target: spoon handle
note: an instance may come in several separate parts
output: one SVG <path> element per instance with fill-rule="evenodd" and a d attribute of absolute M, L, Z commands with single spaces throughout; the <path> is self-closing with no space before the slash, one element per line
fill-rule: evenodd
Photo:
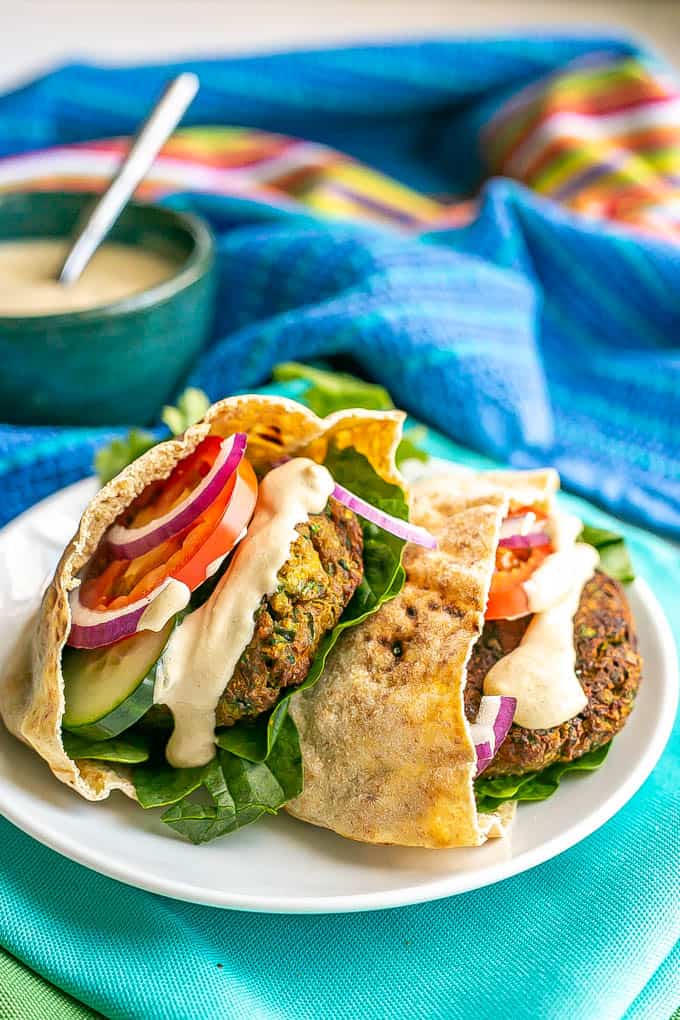
<path fill-rule="evenodd" d="M 157 154 L 179 122 L 198 90 L 199 80 L 193 73 L 185 72 L 176 77 L 164 90 L 156 105 L 136 133 L 129 151 L 106 190 L 77 226 L 74 237 L 57 279 L 64 284 L 70 284 L 76 281 L 107 234 L 139 184 L 150 168 Z"/>

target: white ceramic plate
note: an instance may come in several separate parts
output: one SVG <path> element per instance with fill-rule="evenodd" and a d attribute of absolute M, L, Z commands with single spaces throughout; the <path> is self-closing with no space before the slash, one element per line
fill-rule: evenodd
<path fill-rule="evenodd" d="M 195 847 L 180 840 L 159 821 L 159 812 L 145 812 L 118 792 L 101 803 L 88 803 L 53 778 L 44 762 L 0 728 L 0 810 L 11 822 L 54 850 L 112 878 L 167 896 L 221 907 L 270 912 L 337 912 L 384 908 L 436 899 L 494 883 L 542 863 L 580 841 L 612 817 L 637 790 L 656 763 L 669 736 L 677 705 L 677 669 L 673 639 L 661 608 L 646 583 L 638 579 L 629 591 L 645 662 L 645 680 L 629 723 L 617 738 L 604 766 L 598 772 L 568 780 L 548 803 L 521 805 L 511 838 L 491 841 L 481 848 L 438 851 L 368 846 L 354 843 L 280 814 L 206 846 Z M 9 648 L 76 525 L 80 512 L 96 488 L 92 479 L 67 488 L 32 508 L 0 532 L 0 656 Z"/>

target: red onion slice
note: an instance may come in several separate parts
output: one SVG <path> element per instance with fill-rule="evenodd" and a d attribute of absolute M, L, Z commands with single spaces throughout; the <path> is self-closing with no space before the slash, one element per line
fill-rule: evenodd
<path fill-rule="evenodd" d="M 159 586 L 146 596 L 124 607 L 107 611 L 92 610 L 83 605 L 80 599 L 80 588 L 73 589 L 69 597 L 72 619 L 71 627 L 67 643 L 76 648 L 94 648 L 111 644 L 136 632 L 141 618 L 147 608 L 174 579 L 168 577 Z M 189 588 L 187 588 L 187 603 L 190 596 Z M 176 607 L 168 617 L 176 612 Z"/>
<path fill-rule="evenodd" d="M 494 753 L 489 742 L 487 741 L 482 741 L 475 745 L 477 767 L 475 777 L 479 775 L 491 762 L 494 756 Z"/>
<path fill-rule="evenodd" d="M 113 525 L 106 534 L 105 538 L 116 559 L 133 559 L 147 552 L 187 527 L 214 502 L 240 464 L 245 453 L 247 438 L 246 433 L 237 433 L 223 441 L 218 455 L 209 472 L 197 487 L 180 503 L 165 514 L 138 528 L 127 528 L 121 525 Z"/>
<path fill-rule="evenodd" d="M 470 726 L 470 730 L 475 746 L 477 758 L 477 768 L 475 776 L 480 775 L 493 759 L 498 748 L 506 738 L 513 721 L 517 702 L 515 698 L 504 696 L 483 696 L 481 700 L 477 718 Z"/>
<path fill-rule="evenodd" d="M 528 548 L 549 545 L 551 541 L 550 536 L 544 532 L 536 532 L 525 535 L 517 534 L 508 537 L 504 537 L 499 540 L 499 546 L 509 548 Z"/>
<path fill-rule="evenodd" d="M 349 509 L 386 531 L 406 541 L 431 549 L 437 548 L 437 541 L 426 529 L 412 524 L 381 511 L 343 487 L 336 484 L 332 493 L 333 497 Z"/>
<path fill-rule="evenodd" d="M 522 514 L 511 514 L 503 520 L 500 531 L 499 547 L 511 548 L 530 548 L 550 544 L 550 536 L 537 525 L 536 514 L 530 510 Z"/>

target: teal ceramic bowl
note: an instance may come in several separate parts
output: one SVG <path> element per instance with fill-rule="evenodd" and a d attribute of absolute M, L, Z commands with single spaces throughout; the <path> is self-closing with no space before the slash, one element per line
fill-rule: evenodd
<path fill-rule="evenodd" d="M 82 311 L 21 317 L 0 315 L 0 420 L 16 423 L 88 425 L 147 424 L 156 420 L 162 405 L 173 396 L 196 359 L 207 338 L 212 319 L 214 299 L 214 243 L 208 226 L 200 219 L 157 206 L 130 203 L 108 236 L 113 241 L 145 247 L 177 261 L 177 272 L 154 287 L 114 303 Z M 28 238 L 69 238 L 83 208 L 94 198 L 91 194 L 34 192 L 0 195 L 0 242 Z"/>

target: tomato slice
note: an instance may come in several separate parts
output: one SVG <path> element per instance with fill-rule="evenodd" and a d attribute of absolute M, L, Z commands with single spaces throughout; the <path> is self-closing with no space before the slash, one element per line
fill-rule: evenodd
<path fill-rule="evenodd" d="M 208 435 L 192 453 L 177 464 L 167 479 L 150 484 L 131 505 L 121 522 L 128 528 L 138 528 L 167 513 L 188 496 L 196 488 L 211 469 L 224 441 L 220 436 Z"/>
<path fill-rule="evenodd" d="M 130 560 L 109 560 L 105 556 L 95 561 L 95 569 L 82 585 L 80 601 L 90 609 L 104 611 L 123 607 L 147 595 L 169 577 L 182 581 L 193 591 L 207 578 L 210 565 L 233 549 L 251 518 L 257 498 L 257 479 L 250 463 L 244 459 L 216 499 L 189 527 L 142 555 Z M 170 491 L 166 496 L 155 487 L 154 498 L 145 501 L 142 510 L 154 503 L 154 517 L 166 512 L 199 474 L 205 467 L 206 457 L 197 458 L 178 478 L 173 471 L 168 480 Z M 199 452 L 200 446 L 187 460 L 192 461 Z"/>
<path fill-rule="evenodd" d="M 515 549 L 499 546 L 496 552 L 496 567 L 492 580 L 485 615 L 488 620 L 508 619 L 529 614 L 530 610 L 524 583 L 553 550 L 552 545 Z M 534 512 L 538 520 L 544 520 L 547 515 L 530 507 L 522 507 L 512 512 L 511 517 L 519 517 L 530 511 Z"/>

